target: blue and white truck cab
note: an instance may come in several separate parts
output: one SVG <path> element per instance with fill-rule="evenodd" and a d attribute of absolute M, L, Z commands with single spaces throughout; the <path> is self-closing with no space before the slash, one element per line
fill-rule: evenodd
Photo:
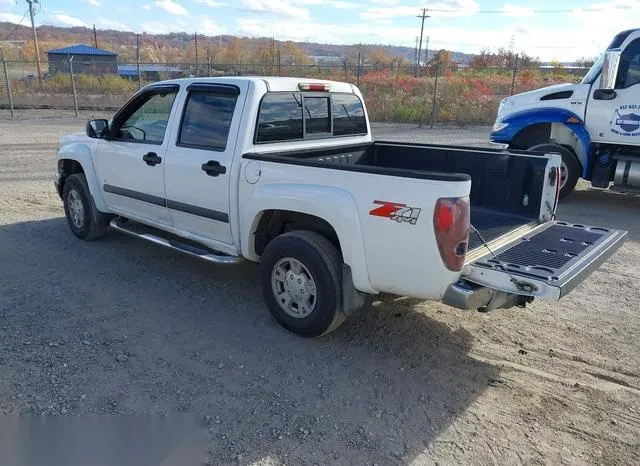
<path fill-rule="evenodd" d="M 496 119 L 490 137 L 491 142 L 506 145 L 510 148 L 559 153 L 562 157 L 560 199 L 572 192 L 579 178 L 591 181 L 593 187 L 608 188 L 613 181 L 612 189 L 624 192 L 640 192 L 640 29 L 632 29 L 618 34 L 579 84 L 559 84 L 505 98 L 501 101 Z"/>

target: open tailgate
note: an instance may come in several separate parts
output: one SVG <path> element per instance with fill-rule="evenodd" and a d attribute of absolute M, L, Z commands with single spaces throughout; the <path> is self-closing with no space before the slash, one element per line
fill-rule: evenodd
<path fill-rule="evenodd" d="M 554 299 L 558 300 L 568 293 L 603 263 L 621 246 L 628 232 L 624 231 L 558 221 L 544 223 L 524 236 L 489 253 L 467 265 L 462 276 L 467 280 L 493 289 L 516 294 Z"/>

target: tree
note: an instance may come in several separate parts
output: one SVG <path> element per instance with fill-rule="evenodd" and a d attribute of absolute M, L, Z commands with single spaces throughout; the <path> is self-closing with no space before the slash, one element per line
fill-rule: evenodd
<path fill-rule="evenodd" d="M 481 49 L 480 53 L 474 56 L 469 62 L 469 67 L 475 69 L 484 69 L 492 67 L 499 66 L 498 64 L 499 58 L 496 54 L 492 54 L 489 49 Z"/>
<path fill-rule="evenodd" d="M 577 60 L 576 59 L 575 65 L 580 68 L 583 68 L 588 69 L 592 67 L 596 60 L 596 58 L 590 58 L 582 57 Z"/>
<path fill-rule="evenodd" d="M 453 61 L 451 52 L 445 49 L 441 49 L 437 51 L 427 63 L 430 73 L 435 73 L 438 68 L 442 73 L 442 70 L 452 70 L 456 64 Z"/>
<path fill-rule="evenodd" d="M 497 52 L 493 53 L 488 49 L 482 49 L 479 54 L 475 56 L 470 60 L 469 65 L 470 68 L 478 69 L 495 68 L 512 68 L 517 65 L 520 68 L 527 67 L 531 67 L 537 64 L 538 60 L 531 57 L 524 52 L 521 52 L 517 54 L 512 51 L 503 48 L 499 48 Z"/>
<path fill-rule="evenodd" d="M 310 64 L 310 60 L 308 55 L 298 44 L 288 41 L 290 42 L 285 42 L 278 45 L 278 49 L 280 53 L 280 59 L 282 65 L 306 65 Z"/>
<path fill-rule="evenodd" d="M 216 50 L 215 59 L 216 63 L 231 64 L 241 64 L 249 62 L 250 54 L 246 43 L 246 39 L 237 38 L 232 36 L 226 45 Z"/>

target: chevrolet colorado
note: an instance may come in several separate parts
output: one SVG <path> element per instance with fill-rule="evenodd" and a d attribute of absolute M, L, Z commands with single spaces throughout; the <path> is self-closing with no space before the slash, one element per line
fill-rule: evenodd
<path fill-rule="evenodd" d="M 98 238 L 112 229 L 219 264 L 234 264 L 244 260 L 259 262 L 264 301 L 276 320 L 289 330 L 303 336 L 320 336 L 333 330 L 349 316 L 365 307 L 371 296 L 382 292 L 440 301 L 461 309 L 493 309 L 524 305 L 535 297 L 560 299 L 620 247 L 627 232 L 607 228 L 573 224 L 554 220 L 560 187 L 560 156 L 556 154 L 373 141 L 361 92 L 351 84 L 331 81 L 267 77 L 229 77 L 169 80 L 143 87 L 111 120 L 90 120 L 85 132 L 63 137 L 58 152 L 56 184 L 71 232 L 85 241 Z"/>

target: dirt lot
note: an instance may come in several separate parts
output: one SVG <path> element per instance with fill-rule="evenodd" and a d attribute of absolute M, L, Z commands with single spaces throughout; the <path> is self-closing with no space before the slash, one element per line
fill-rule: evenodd
<path fill-rule="evenodd" d="M 308 341 L 287 333 L 272 320 L 261 301 L 255 265 L 221 269 L 113 232 L 99 242 L 79 242 L 69 231 L 52 184 L 57 137 L 83 128 L 85 119 L 53 118 L 52 113 L 23 113 L 19 121 L 0 121 L 0 414 L 194 414 L 205 416 L 208 455 L 211 464 L 639 464 L 640 452 L 640 199 L 582 188 L 560 206 L 561 219 L 629 229 L 629 240 L 601 269 L 559 303 L 536 301 L 527 308 L 488 313 L 462 312 L 438 304 L 398 298 L 376 302 L 372 311 L 323 339 Z M 422 129 L 377 125 L 377 136 L 450 143 L 485 143 L 487 129 Z"/>

